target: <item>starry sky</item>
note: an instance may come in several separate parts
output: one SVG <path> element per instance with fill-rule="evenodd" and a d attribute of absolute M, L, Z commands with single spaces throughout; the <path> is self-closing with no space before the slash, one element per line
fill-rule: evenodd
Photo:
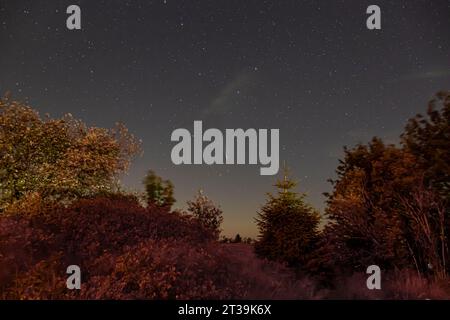
<path fill-rule="evenodd" d="M 440 0 L 429 1 L 299 0 L 203 0 L 156 0 L 152 1 L 98 0 L 0 0 L 0 95 L 9 90 L 14 98 L 26 101 L 39 111 L 57 117 L 69 112 L 92 126 L 111 127 L 120 120 L 143 142 L 144 155 L 134 161 L 129 173 L 121 179 L 129 189 L 142 190 L 141 180 L 149 168 L 174 182 L 178 208 L 185 207 L 185 203 L 200 188 L 223 209 L 225 235 L 256 236 L 256 227 L 253 220 L 268 191 L 273 191 L 274 176 L 259 176 L 259 165 L 174 166 L 169 154 L 175 143 L 170 141 L 171 132 L 179 127 L 193 130 L 193 120 L 202 120 L 204 128 L 280 128 L 280 162 L 286 162 L 299 185 L 297 190 L 307 193 L 309 202 L 319 210 L 325 209 L 323 193 L 332 189 L 327 179 L 332 178 L 344 145 L 352 146 L 376 135 L 395 144 L 407 119 L 425 110 L 427 101 L 439 90 L 450 89 L 450 1 Z M 66 8 L 72 4 L 80 5 L 82 14 L 82 31 L 69 31 L 66 27 Z M 366 29 L 366 8 L 372 4 L 380 5 L 382 30 Z"/>

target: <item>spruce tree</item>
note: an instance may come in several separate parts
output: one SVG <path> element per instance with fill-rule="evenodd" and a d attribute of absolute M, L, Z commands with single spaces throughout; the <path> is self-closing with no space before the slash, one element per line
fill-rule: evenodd
<path fill-rule="evenodd" d="M 240 234 L 236 234 L 235 239 L 234 237 L 233 243 L 241 243 L 242 241 L 242 236 L 241 238 Z"/>
<path fill-rule="evenodd" d="M 258 240 L 255 245 L 255 251 L 258 256 L 264 258 L 277 261 L 285 262 L 291 266 L 295 266 L 306 263 L 308 255 L 311 251 L 318 234 L 318 227 L 320 220 L 320 214 L 305 202 L 305 194 L 300 194 L 294 191 L 297 183 L 289 178 L 287 170 L 285 169 L 284 179 L 278 181 L 275 185 L 278 189 L 278 193 L 275 195 L 268 193 L 268 200 L 258 213 L 256 221 L 259 231 L 259 235 Z"/>
<path fill-rule="evenodd" d="M 192 201 L 187 201 L 188 209 L 187 207 L 188 212 L 200 222 L 206 229 L 210 230 L 216 239 L 218 239 L 221 231 L 220 227 L 223 221 L 223 213 L 219 206 L 216 206 L 200 189 L 195 197 Z"/>

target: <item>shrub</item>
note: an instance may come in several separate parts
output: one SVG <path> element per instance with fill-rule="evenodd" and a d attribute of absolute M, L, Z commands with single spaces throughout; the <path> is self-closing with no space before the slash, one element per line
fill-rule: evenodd
<path fill-rule="evenodd" d="M 101 275 L 111 270 L 111 265 L 105 269 L 106 258 L 121 256 L 125 251 L 149 240 L 158 241 L 174 238 L 192 244 L 206 242 L 214 236 L 202 227 L 194 218 L 156 208 L 148 209 L 141 206 L 136 198 L 117 195 L 110 195 L 96 198 L 79 200 L 68 207 L 46 207 L 45 212 L 35 215 L 21 214 L 19 205 L 14 215 L 0 217 L 0 290 L 13 291 L 16 298 L 33 297 L 32 293 L 28 296 L 22 287 L 28 285 L 39 277 L 41 271 L 48 267 L 51 274 L 66 276 L 64 267 L 73 264 L 79 265 L 83 272 L 83 280 L 88 282 L 91 277 Z M 41 297 L 35 290 L 34 297 Z M 50 294 L 50 290 L 42 291 Z M 42 297 L 47 296 L 42 292 Z"/>
<path fill-rule="evenodd" d="M 29 216 L 20 214 L 0 217 L 0 297 L 8 299 L 223 299 L 305 297 L 303 282 L 295 281 L 295 276 L 285 266 L 256 258 L 250 245 L 234 244 L 230 247 L 211 240 L 215 236 L 200 224 L 197 219 L 177 213 L 142 207 L 134 197 L 112 196 L 80 200 L 66 208 L 58 207 L 42 214 Z M 65 287 L 67 265 L 79 265 L 82 273 L 82 290 L 69 291 Z"/>
<path fill-rule="evenodd" d="M 329 292 L 329 298 L 350 299 L 378 299 L 401 300 L 414 300 L 437 299 L 448 299 L 450 296 L 442 284 L 420 276 L 414 271 L 407 269 L 391 271 L 383 273 L 381 290 L 368 290 L 366 286 L 367 275 L 362 272 L 355 273 L 349 276 L 339 278 L 336 282 L 336 286 L 335 290 Z"/>
<path fill-rule="evenodd" d="M 241 243 L 223 244 L 211 240 L 214 236 L 195 219 L 178 213 L 142 207 L 136 198 L 116 195 L 95 198 L 80 200 L 67 207 L 54 207 L 44 214 L 0 216 L 0 298 L 7 299 L 300 299 L 339 298 L 439 298 L 448 297 L 443 288 L 435 283 L 405 275 L 391 275 L 383 276 L 381 293 L 370 293 L 365 287 L 366 274 L 339 278 L 335 290 L 320 290 L 314 279 L 297 276 L 284 264 L 257 258 L 251 245 Z M 73 264 L 80 266 L 82 274 L 82 290 L 66 290 L 66 267 Z"/>
<path fill-rule="evenodd" d="M 30 220 L 25 218 L 1 216 L 0 219 L 0 293 L 14 281 L 15 276 L 24 272 L 31 268 L 39 261 L 49 256 L 49 252 L 53 251 L 52 244 L 53 236 L 37 226 L 33 226 Z"/>

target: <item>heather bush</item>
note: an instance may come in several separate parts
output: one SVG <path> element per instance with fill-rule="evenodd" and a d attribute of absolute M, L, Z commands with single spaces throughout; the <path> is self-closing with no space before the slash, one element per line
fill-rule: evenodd
<path fill-rule="evenodd" d="M 206 230 L 194 219 L 183 215 L 153 208 L 149 210 L 141 206 L 136 198 L 117 195 L 110 195 L 96 198 L 79 200 L 68 207 L 50 207 L 38 214 L 20 214 L 20 205 L 14 214 L 0 216 L 0 290 L 7 291 L 22 284 L 28 285 L 36 275 L 37 270 L 52 259 L 56 259 L 60 267 L 75 264 L 80 266 L 83 271 L 83 279 L 88 281 L 90 277 L 110 271 L 98 267 L 106 264 L 102 263 L 106 254 L 120 256 L 126 249 L 151 239 L 156 241 L 173 238 L 180 239 L 189 243 L 204 242 L 212 238 L 212 234 Z M 55 270 L 50 267 L 49 271 L 66 277 L 64 269 Z M 16 296 L 20 297 L 24 294 L 18 288 Z M 57 259 L 50 257 L 60 253 Z"/>
<path fill-rule="evenodd" d="M 445 287 L 449 283 L 432 281 L 419 275 L 416 271 L 404 269 L 402 270 L 390 271 L 383 273 L 381 290 L 368 290 L 366 286 L 367 275 L 363 272 L 358 272 L 348 276 L 342 277 L 337 279 L 335 285 L 335 289 L 328 292 L 328 298 L 335 299 L 375 299 L 402 300 L 449 299 L 450 295 Z"/>
<path fill-rule="evenodd" d="M 176 212 L 144 208 L 135 197 L 112 195 L 77 201 L 68 207 L 51 207 L 44 214 L 0 216 L 0 298 L 7 299 L 307 299 L 340 298 L 432 299 L 449 297 L 444 286 L 408 273 L 383 276 L 382 291 L 369 291 L 365 286 L 366 274 L 343 275 L 335 279 L 335 286 L 324 290 L 314 278 L 296 274 L 284 264 L 257 258 L 251 245 L 240 243 L 225 244 L 212 240 L 214 236 L 195 219 Z M 79 265 L 82 273 L 81 290 L 66 290 L 66 267 L 73 264 Z"/>
<path fill-rule="evenodd" d="M 0 297 L 10 299 L 233 299 L 256 298 L 288 298 L 309 297 L 305 291 L 312 292 L 303 282 L 296 281 L 294 274 L 282 265 L 255 258 L 251 245 L 242 244 L 224 245 L 212 240 L 215 236 L 200 224 L 197 219 L 177 213 L 142 207 L 135 198 L 116 196 L 80 200 L 67 207 L 53 208 L 44 214 L 28 216 L 18 214 L 0 217 Z M 67 265 L 78 264 L 82 271 L 82 291 L 68 291 L 65 286 Z"/>
<path fill-rule="evenodd" d="M 71 295 L 70 291 L 66 289 L 66 276 L 64 267 L 61 261 L 61 253 L 57 253 L 44 260 L 39 261 L 28 270 L 21 273 L 17 273 L 12 284 L 8 289 L 3 291 L 0 295 L 1 299 L 28 300 L 39 300 L 62 299 Z"/>
<path fill-rule="evenodd" d="M 227 265 L 230 261 L 224 258 L 216 248 L 188 243 L 182 239 L 166 239 L 161 241 L 149 240 L 130 248 L 122 255 L 108 259 L 108 263 L 112 266 L 112 272 L 106 275 L 93 277 L 88 290 L 83 291 L 82 298 L 93 299 L 225 299 L 233 297 L 240 285 L 238 278 L 227 272 Z"/>
<path fill-rule="evenodd" d="M 244 244 L 226 244 L 223 248 L 226 255 L 232 263 L 228 265 L 229 272 L 239 277 L 242 281 L 242 285 L 240 295 L 235 297 L 238 299 L 320 299 L 325 297 L 326 291 L 318 288 L 316 281 L 305 276 L 298 276 L 287 265 L 265 259 L 261 259 L 256 256 L 252 245 Z"/>
<path fill-rule="evenodd" d="M 406 300 L 419 300 L 430 299 L 434 300 L 439 299 L 449 299 L 450 296 L 445 287 L 449 285 L 448 281 L 430 281 L 430 279 L 419 275 L 415 270 L 405 270 L 394 272 L 387 274 L 385 284 L 385 299 Z"/>
<path fill-rule="evenodd" d="M 31 221 L 25 218 L 1 216 L 0 219 L 0 293 L 14 281 L 14 277 L 19 274 L 25 272 L 33 266 L 39 261 L 49 256 L 49 254 L 53 249 L 51 244 L 54 237 L 37 226 L 33 227 Z"/>

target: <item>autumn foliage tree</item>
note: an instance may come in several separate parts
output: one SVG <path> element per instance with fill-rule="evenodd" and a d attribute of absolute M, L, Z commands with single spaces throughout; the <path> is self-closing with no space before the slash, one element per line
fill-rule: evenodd
<path fill-rule="evenodd" d="M 367 145 L 359 145 L 352 149 L 345 149 L 345 156 L 338 168 L 333 193 L 328 196 L 328 204 L 326 212 L 330 221 L 325 231 L 331 233 L 333 239 L 329 245 L 340 249 L 329 249 L 336 252 L 335 260 L 340 261 L 352 270 L 361 270 L 371 264 L 377 264 L 384 268 L 400 267 L 408 263 L 409 253 L 407 247 L 403 245 L 405 223 L 404 218 L 401 214 L 402 209 L 399 200 L 399 196 L 407 196 L 415 185 L 420 181 L 420 175 L 417 170 L 415 157 L 393 145 L 385 145 L 379 138 L 375 138 Z"/>
<path fill-rule="evenodd" d="M 94 127 L 89 127 L 69 114 L 57 119 L 53 119 L 48 116 L 41 117 L 36 110 L 23 103 L 4 98 L 0 102 L 0 210 L 4 210 L 10 205 L 31 195 L 47 200 L 54 200 L 65 201 L 114 190 L 117 185 L 117 175 L 127 169 L 133 156 L 139 151 L 139 143 L 136 139 L 124 126 L 119 124 L 114 129 L 106 129 Z"/>
<path fill-rule="evenodd" d="M 449 260 L 448 253 L 449 244 L 448 233 L 449 217 L 444 203 L 439 195 L 431 188 L 427 187 L 423 184 L 419 184 L 413 191 L 409 197 L 400 199 L 403 209 L 403 215 L 408 221 L 406 233 L 408 236 L 405 240 L 410 251 L 411 257 L 414 263 L 415 270 L 420 274 L 428 273 L 433 275 L 438 279 L 444 279 L 447 277 Z"/>
<path fill-rule="evenodd" d="M 423 178 L 423 182 L 419 184 L 411 195 L 410 201 L 402 200 L 406 212 L 412 220 L 411 228 L 417 236 L 411 240 L 416 246 L 414 253 L 415 262 L 421 270 L 431 265 L 433 273 L 441 278 L 445 277 L 450 270 L 449 266 L 448 249 L 450 242 L 449 236 L 450 230 L 450 106 L 450 91 L 441 91 L 429 102 L 426 116 L 420 114 L 409 120 L 401 137 L 403 148 L 415 156 Z"/>
<path fill-rule="evenodd" d="M 448 93 L 440 93 L 430 104 L 427 118 L 419 115 L 409 121 L 402 136 L 401 145 L 386 145 L 380 138 L 374 138 L 366 145 L 361 144 L 351 149 L 345 149 L 345 155 L 337 169 L 337 179 L 333 181 L 333 192 L 328 195 L 328 205 L 326 210 L 330 223 L 326 226 L 324 234 L 325 242 L 323 255 L 325 264 L 330 261 L 337 266 L 343 266 L 352 272 L 364 270 L 368 265 L 376 264 L 385 269 L 415 269 L 420 275 L 429 274 L 441 277 L 448 271 L 448 246 L 449 220 L 448 199 L 450 143 L 450 99 Z M 439 101 L 442 106 L 441 110 L 434 109 Z"/>
<path fill-rule="evenodd" d="M 407 124 L 401 140 L 404 148 L 414 155 L 419 165 L 423 171 L 425 183 L 431 185 L 450 205 L 450 91 L 443 91 L 437 93 L 435 98 L 429 102 L 426 117 L 420 114 L 409 120 Z"/>
<path fill-rule="evenodd" d="M 268 194 L 268 201 L 261 209 L 256 220 L 259 231 L 259 238 L 255 245 L 255 250 L 258 256 L 272 260 L 285 262 L 293 266 L 297 266 L 306 262 L 309 255 L 317 238 L 320 219 L 319 213 L 306 203 L 304 194 L 298 194 L 292 190 L 297 184 L 288 178 L 286 172 L 284 180 L 278 181 L 275 185 L 278 189 L 278 195 Z"/>

